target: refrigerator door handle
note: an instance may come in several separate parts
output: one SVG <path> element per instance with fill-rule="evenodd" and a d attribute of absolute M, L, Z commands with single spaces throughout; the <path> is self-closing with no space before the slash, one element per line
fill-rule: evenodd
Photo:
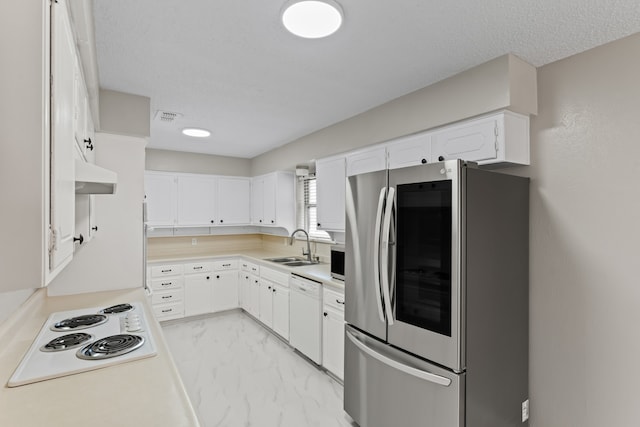
<path fill-rule="evenodd" d="M 376 299 L 379 317 L 381 322 L 385 322 L 382 304 L 382 299 L 380 287 L 380 270 L 379 266 L 380 254 L 380 229 L 382 218 L 382 213 L 385 197 L 385 193 L 386 187 L 383 187 L 380 192 L 376 216 L 376 222 L 374 232 L 374 248 L 373 252 L 374 256 L 373 262 L 374 276 L 374 286 L 376 294 Z"/>
<path fill-rule="evenodd" d="M 393 187 L 389 187 L 383 223 L 382 248 L 382 265 L 381 269 L 383 298 L 388 324 L 389 326 L 394 324 L 391 304 L 389 280 L 389 238 L 392 213 L 394 204 L 395 188 Z"/>
<path fill-rule="evenodd" d="M 409 366 L 380 353 L 372 349 L 362 342 L 348 330 L 345 332 L 348 339 L 359 349 L 364 353 L 384 364 L 410 375 L 433 383 L 447 387 L 452 383 L 451 379 Z"/>

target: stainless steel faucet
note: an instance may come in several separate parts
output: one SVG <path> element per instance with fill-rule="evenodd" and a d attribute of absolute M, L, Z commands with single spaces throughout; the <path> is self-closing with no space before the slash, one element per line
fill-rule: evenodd
<path fill-rule="evenodd" d="M 314 262 L 311 255 L 310 244 L 309 235 L 306 230 L 300 228 L 295 230 L 294 230 L 290 236 L 289 241 L 289 245 L 293 245 L 294 239 L 295 234 L 298 232 L 303 232 L 306 236 L 307 245 L 307 249 L 306 254 L 303 248 L 303 255 L 308 257 L 307 258 L 309 263 L 314 263 Z"/>

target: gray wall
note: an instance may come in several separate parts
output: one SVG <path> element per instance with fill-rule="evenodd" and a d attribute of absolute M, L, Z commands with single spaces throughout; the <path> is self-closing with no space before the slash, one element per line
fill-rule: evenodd
<path fill-rule="evenodd" d="M 211 155 L 153 149 L 147 148 L 145 169 L 150 170 L 180 172 L 212 174 L 232 176 L 251 176 L 251 162 L 249 159 Z"/>
<path fill-rule="evenodd" d="M 99 90 L 99 110 L 100 124 L 99 131 L 115 134 L 144 137 L 150 137 L 150 98 L 132 94 L 103 89 Z"/>
<path fill-rule="evenodd" d="M 637 223 L 640 218 L 640 33 L 543 67 L 538 70 L 538 88 L 539 115 L 531 119 L 531 166 L 511 171 L 531 176 L 530 332 L 530 373 L 531 425 L 537 427 L 570 427 L 639 426 L 637 413 L 640 349 L 637 328 L 640 323 L 640 286 L 636 269 L 640 258 L 640 228 Z"/>
<path fill-rule="evenodd" d="M 505 55 L 434 84 L 396 99 L 332 126 L 326 128 L 252 159 L 252 175 L 258 175 L 275 170 L 293 169 L 297 164 L 385 141 L 500 109 L 507 109 L 525 114 L 537 112 L 535 68 L 512 55 Z"/>

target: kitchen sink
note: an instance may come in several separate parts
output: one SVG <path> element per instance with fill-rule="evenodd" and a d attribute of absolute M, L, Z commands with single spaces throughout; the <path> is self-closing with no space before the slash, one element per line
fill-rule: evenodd
<path fill-rule="evenodd" d="M 283 265 L 291 267 L 305 266 L 318 264 L 319 263 L 314 261 L 312 262 L 311 262 L 307 260 L 300 260 L 296 261 L 288 262 L 283 263 Z"/>
<path fill-rule="evenodd" d="M 303 261 L 303 259 L 299 257 L 282 257 L 278 258 L 268 258 L 264 260 L 277 263 L 287 263 L 292 262 Z"/>

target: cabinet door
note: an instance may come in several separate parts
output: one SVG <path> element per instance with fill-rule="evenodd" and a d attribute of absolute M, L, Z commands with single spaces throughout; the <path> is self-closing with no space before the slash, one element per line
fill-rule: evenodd
<path fill-rule="evenodd" d="M 496 118 L 491 117 L 472 121 L 468 123 L 452 126 L 435 133 L 433 136 L 432 153 L 434 161 L 439 161 L 459 158 L 464 160 L 477 161 L 491 159 L 495 159 L 497 155 L 497 150 L 498 124 Z"/>
<path fill-rule="evenodd" d="M 345 158 L 342 157 L 324 160 L 317 160 L 316 165 L 317 205 L 317 225 L 318 229 L 337 231 L 344 231 L 345 227 L 345 193 L 346 181 Z"/>
<path fill-rule="evenodd" d="M 380 146 L 369 149 L 363 150 L 347 155 L 346 160 L 346 164 L 347 176 L 351 176 L 376 171 L 387 169 L 386 149 L 384 146 Z"/>
<path fill-rule="evenodd" d="M 248 295 L 249 295 L 248 301 L 249 313 L 256 318 L 259 318 L 260 312 L 259 302 L 260 300 L 260 282 L 258 277 L 251 275 Z"/>
<path fill-rule="evenodd" d="M 177 177 L 173 174 L 150 172 L 145 172 L 145 198 L 147 205 L 147 223 L 151 226 L 173 226 L 176 222 L 177 184 Z"/>
<path fill-rule="evenodd" d="M 185 316 L 190 316 L 212 312 L 212 282 L 211 277 L 208 273 L 207 275 L 199 275 L 185 276 L 184 283 L 184 306 Z"/>
<path fill-rule="evenodd" d="M 201 226 L 214 224 L 216 215 L 216 178 L 211 176 L 201 175 L 185 175 L 183 176 L 178 176 L 178 189 L 177 224 L 182 225 Z"/>
<path fill-rule="evenodd" d="M 234 270 L 230 270 L 212 273 L 213 279 L 213 296 L 212 303 L 214 312 L 233 309 L 238 307 L 238 272 Z"/>
<path fill-rule="evenodd" d="M 323 366 L 330 371 L 340 379 L 344 379 L 344 314 L 325 307 L 323 314 Z"/>
<path fill-rule="evenodd" d="M 273 327 L 274 331 L 287 340 L 289 339 L 289 290 L 280 286 L 275 286 L 272 288 L 273 298 Z"/>
<path fill-rule="evenodd" d="M 251 209 L 250 196 L 251 187 L 249 178 L 236 178 L 222 177 L 218 179 L 218 212 L 216 220 L 218 224 L 248 224 L 250 221 L 250 207 Z"/>
<path fill-rule="evenodd" d="M 85 139 L 88 141 L 83 141 L 86 149 L 85 154 L 86 161 L 90 163 L 95 163 L 95 128 L 91 112 L 90 103 L 89 104 L 88 94 L 87 94 L 85 114 Z"/>
<path fill-rule="evenodd" d="M 264 222 L 264 181 L 262 177 L 258 177 L 251 180 L 251 224 L 262 225 Z"/>
<path fill-rule="evenodd" d="M 50 270 L 54 271 L 65 265 L 71 260 L 74 247 L 73 239 L 75 230 L 75 168 L 74 163 L 75 137 L 74 133 L 75 91 L 75 67 L 77 63 L 75 44 L 65 2 L 52 3 L 52 51 L 51 55 L 52 69 L 51 112 L 52 116 L 51 151 L 51 190 L 50 194 L 51 214 L 51 227 L 53 234 L 53 249 L 50 254 Z"/>
<path fill-rule="evenodd" d="M 275 225 L 277 220 L 276 204 L 277 178 L 275 173 L 273 173 L 264 177 L 263 184 L 263 224 L 270 225 Z"/>
<path fill-rule="evenodd" d="M 74 117 L 74 133 L 76 142 L 83 156 L 86 160 L 87 145 L 85 144 L 86 134 L 86 124 L 87 94 L 79 63 L 76 61 L 74 69 L 75 100 Z"/>
<path fill-rule="evenodd" d="M 260 321 L 270 328 L 273 328 L 273 313 L 272 292 L 273 284 L 268 281 L 260 280 L 259 307 L 259 317 Z"/>
<path fill-rule="evenodd" d="M 388 168 L 393 169 L 412 166 L 429 163 L 431 160 L 431 133 L 422 133 L 403 137 L 387 146 L 388 160 Z"/>

